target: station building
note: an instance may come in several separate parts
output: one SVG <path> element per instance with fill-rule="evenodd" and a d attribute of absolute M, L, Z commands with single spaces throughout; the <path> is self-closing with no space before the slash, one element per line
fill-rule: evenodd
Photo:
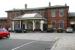
<path fill-rule="evenodd" d="M 59 5 L 51 6 L 50 2 L 48 7 L 44 7 L 32 8 L 27 8 L 27 6 L 29 5 L 25 4 L 25 8 L 23 9 L 17 9 L 9 10 L 5 11 L 7 12 L 7 15 L 8 23 L 7 23 L 9 27 L 13 30 L 21 28 L 19 29 L 27 29 L 32 30 L 32 31 L 36 29 L 38 30 L 41 29 L 39 30 L 44 31 L 51 28 L 57 28 L 55 29 L 61 28 L 65 29 L 70 26 L 70 20 L 69 16 L 70 18 L 69 11 L 69 6 L 65 5 L 67 4 L 63 5 Z"/>

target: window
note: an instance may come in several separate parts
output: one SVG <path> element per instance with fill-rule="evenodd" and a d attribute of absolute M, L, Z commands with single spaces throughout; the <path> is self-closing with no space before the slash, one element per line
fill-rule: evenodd
<path fill-rule="evenodd" d="M 59 12 L 59 16 L 62 17 L 64 16 L 64 9 L 60 9 Z"/>
<path fill-rule="evenodd" d="M 20 25 L 19 21 L 15 21 L 14 26 L 15 29 L 20 29 Z"/>
<path fill-rule="evenodd" d="M 52 27 L 55 28 L 56 28 L 56 21 L 52 21 Z"/>
<path fill-rule="evenodd" d="M 56 16 L 56 11 L 57 10 L 53 9 L 51 11 L 51 16 L 54 17 Z"/>
<path fill-rule="evenodd" d="M 62 21 L 64 20 L 60 21 L 60 28 L 64 28 L 64 21 Z"/>
<path fill-rule="evenodd" d="M 32 30 L 33 28 L 33 24 L 31 20 L 27 21 L 28 25 L 27 23 L 27 29 Z"/>
<path fill-rule="evenodd" d="M 16 16 L 19 16 L 20 14 L 20 12 L 16 12 Z"/>

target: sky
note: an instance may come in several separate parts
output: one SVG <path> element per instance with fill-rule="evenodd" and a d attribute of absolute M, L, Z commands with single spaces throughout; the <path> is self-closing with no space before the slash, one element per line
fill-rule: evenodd
<path fill-rule="evenodd" d="M 51 2 L 51 6 L 58 5 L 63 5 L 67 4 L 69 7 L 69 12 L 75 12 L 75 7 L 74 3 L 75 5 L 75 0 L 0 0 L 0 17 L 7 17 L 7 13 L 4 11 L 10 10 L 15 8 L 16 9 L 24 9 L 25 8 L 25 4 L 29 5 L 26 7 L 31 8 L 43 7 L 47 7 L 49 4 L 49 2 Z"/>

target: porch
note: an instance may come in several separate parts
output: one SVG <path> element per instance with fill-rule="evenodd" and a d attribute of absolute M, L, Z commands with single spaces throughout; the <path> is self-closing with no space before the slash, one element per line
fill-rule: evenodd
<path fill-rule="evenodd" d="M 35 31 L 43 31 L 44 28 L 43 27 L 44 23 L 46 23 L 45 17 L 44 19 L 40 14 L 34 13 L 31 14 L 25 14 L 22 16 L 17 17 L 12 20 L 12 30 L 19 29 L 28 30 L 33 31 L 37 30 Z"/>

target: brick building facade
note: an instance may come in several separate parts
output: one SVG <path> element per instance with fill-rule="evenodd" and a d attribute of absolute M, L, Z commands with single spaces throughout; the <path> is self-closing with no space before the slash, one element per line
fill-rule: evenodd
<path fill-rule="evenodd" d="M 37 8 L 27 8 L 27 4 L 26 6 L 25 4 L 26 8 L 24 9 L 15 9 L 6 11 L 8 16 L 7 15 L 8 19 L 8 24 L 10 28 L 12 24 L 12 19 L 19 16 L 29 13 L 38 13 L 43 16 L 46 20 L 47 21 L 45 26 L 43 27 L 47 27 L 47 29 L 52 27 L 53 28 L 60 28 L 58 27 L 63 28 L 64 28 L 64 29 L 68 27 L 69 26 L 68 23 L 69 25 L 68 14 L 69 6 L 65 5 L 61 5 L 51 6 L 50 5 L 49 3 L 49 7 L 45 7 Z"/>
<path fill-rule="evenodd" d="M 5 27 L 7 30 L 8 26 L 7 22 L 8 24 L 7 17 L 0 17 L 0 28 L 3 27 Z"/>
<path fill-rule="evenodd" d="M 65 28 L 68 27 L 68 9 L 70 8 L 68 6 L 57 6 L 58 7 L 48 8 L 48 25 L 50 26 L 51 24 L 54 25 L 53 27 L 55 26 L 56 28 L 62 27 L 62 28 Z M 55 11 L 53 12 L 53 11 Z M 62 25 L 64 25 L 62 26 Z M 54 13 L 54 14 L 53 14 Z"/>

